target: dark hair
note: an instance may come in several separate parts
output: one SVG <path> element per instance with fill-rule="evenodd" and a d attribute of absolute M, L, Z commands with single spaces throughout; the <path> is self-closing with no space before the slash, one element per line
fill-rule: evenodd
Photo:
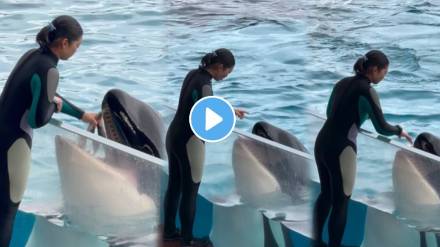
<path fill-rule="evenodd" d="M 70 16 L 66 15 L 62 15 L 57 17 L 46 26 L 42 28 L 39 32 L 36 37 L 36 42 L 41 46 L 39 47 L 45 48 L 53 46 L 56 41 L 60 38 L 66 38 L 70 43 L 79 39 L 83 35 L 83 31 L 81 26 L 78 21 L 74 18 Z"/>
<path fill-rule="evenodd" d="M 382 69 L 388 66 L 389 65 L 389 61 L 386 55 L 382 52 L 378 50 L 372 50 L 357 60 L 353 67 L 354 71 L 357 75 L 365 75 L 371 67 L 377 66 L 378 69 Z"/>
<path fill-rule="evenodd" d="M 208 53 L 202 58 L 200 66 L 202 68 L 210 68 L 212 65 L 217 64 L 221 64 L 226 68 L 231 68 L 235 66 L 235 60 L 234 56 L 231 51 L 225 48 L 221 48 L 209 53 Z"/>

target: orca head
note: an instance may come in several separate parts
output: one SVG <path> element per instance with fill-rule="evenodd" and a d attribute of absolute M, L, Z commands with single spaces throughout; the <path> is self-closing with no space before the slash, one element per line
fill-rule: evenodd
<path fill-rule="evenodd" d="M 392 172 L 394 193 L 399 210 L 403 212 L 410 212 L 412 208 L 416 208 L 423 205 L 440 205 L 440 182 L 438 179 L 438 175 L 440 171 L 439 162 L 428 157 L 405 150 L 399 150 L 396 154 L 394 159 Z M 414 147 L 432 154 L 435 155 L 440 155 L 440 139 L 432 134 L 424 132 L 418 135 L 414 142 Z"/>
<path fill-rule="evenodd" d="M 233 164 L 236 181 L 241 195 L 250 195 L 246 197 L 253 197 L 263 191 L 276 191 L 278 187 L 285 194 L 289 195 L 294 200 L 301 198 L 310 179 L 308 160 L 305 159 L 289 152 L 256 140 L 243 137 L 239 137 L 234 143 L 233 158 Z M 306 153 L 307 151 L 303 144 L 294 136 L 288 132 L 263 121 L 257 123 L 253 126 L 252 133 L 259 136 Z M 263 183 L 268 186 L 260 187 Z"/>
<path fill-rule="evenodd" d="M 252 133 L 259 136 L 264 138 L 281 144 L 290 147 L 304 152 L 308 152 L 307 150 L 301 142 L 294 136 L 288 132 L 264 121 L 259 121 L 253 126 Z"/>
<path fill-rule="evenodd" d="M 145 103 L 131 96 L 127 93 L 118 89 L 113 89 L 106 93 L 102 103 L 102 119 L 103 123 L 98 131 L 101 135 L 105 135 L 105 137 L 117 142 L 131 147 L 143 152 L 159 158 L 164 158 L 165 153 L 164 148 L 164 125 L 159 114 Z"/>
<path fill-rule="evenodd" d="M 435 155 L 440 156 L 440 138 L 437 137 L 432 134 L 425 132 L 417 136 L 417 137 L 414 142 L 414 147 L 425 151 Z"/>

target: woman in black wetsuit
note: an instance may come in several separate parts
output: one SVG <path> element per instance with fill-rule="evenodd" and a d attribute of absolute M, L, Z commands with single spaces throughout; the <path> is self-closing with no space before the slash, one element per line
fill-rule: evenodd
<path fill-rule="evenodd" d="M 235 60 L 233 54 L 228 50 L 223 48 L 215 51 L 204 56 L 198 69 L 193 70 L 188 73 L 183 83 L 180 95 L 178 108 L 174 118 L 168 130 L 166 140 L 166 145 L 169 162 L 169 181 L 164 203 L 165 218 L 163 237 L 164 241 L 170 241 L 181 240 L 184 246 L 209 246 L 209 240 L 198 239 L 194 239 L 192 233 L 196 207 L 196 199 L 202 176 L 205 151 L 203 142 L 195 136 L 191 129 L 189 121 L 189 117 L 191 109 L 198 100 L 204 97 L 213 95 L 211 80 L 214 79 L 217 81 L 222 80 L 228 76 L 232 71 L 235 64 Z M 178 208 L 180 208 L 179 214 L 182 227 L 181 234 L 176 228 L 175 221 Z M 246 112 L 241 110 L 235 109 L 235 113 L 239 118 L 243 118 Z"/>
<path fill-rule="evenodd" d="M 342 79 L 334 86 L 327 108 L 327 119 L 319 133 L 315 145 L 315 159 L 317 164 L 321 186 L 321 191 L 315 204 L 313 233 L 316 241 L 316 246 L 325 246 L 322 241 L 322 233 L 325 222 L 331 210 L 329 221 L 329 247 L 335 247 L 340 246 L 345 228 L 348 202 L 353 190 L 356 172 L 356 140 L 358 132 L 362 124 L 369 117 L 375 128 L 380 134 L 388 136 L 393 135 L 404 137 L 411 143 L 411 137 L 398 125 L 394 126 L 387 123 L 382 112 L 377 93 L 371 85 L 379 83 L 387 73 L 389 62 L 385 54 L 380 51 L 372 50 L 358 60 L 354 66 L 355 76 Z"/>
<path fill-rule="evenodd" d="M 16 64 L 7 81 L 0 97 L 0 247 L 8 247 L 11 237 L 14 219 L 26 187 L 30 164 L 33 129 L 45 126 L 54 112 L 63 112 L 93 125 L 97 125 L 97 116 L 93 113 L 86 113 L 63 98 L 56 93 L 59 77 L 58 71 L 56 67 L 59 59 L 66 60 L 74 54 L 81 43 L 83 31 L 79 23 L 73 18 L 69 16 L 59 16 L 51 22 L 38 33 L 36 40 L 41 47 L 27 51 Z"/>

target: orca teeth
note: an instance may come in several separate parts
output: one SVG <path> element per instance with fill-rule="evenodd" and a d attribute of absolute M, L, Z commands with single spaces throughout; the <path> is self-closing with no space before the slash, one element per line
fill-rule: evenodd
<path fill-rule="evenodd" d="M 123 143 L 122 139 L 119 134 L 116 127 L 112 117 L 111 110 L 108 104 L 106 103 L 104 103 L 102 109 L 103 119 L 105 126 L 106 134 L 108 137 L 110 139 L 117 142 L 122 144 Z"/>

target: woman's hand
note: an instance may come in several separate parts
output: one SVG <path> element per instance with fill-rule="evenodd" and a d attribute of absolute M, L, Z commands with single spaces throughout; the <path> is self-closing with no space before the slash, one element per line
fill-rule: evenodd
<path fill-rule="evenodd" d="M 412 137 L 406 132 L 407 131 L 402 130 L 400 137 L 405 137 L 408 142 L 412 145 L 413 143 Z"/>
<path fill-rule="evenodd" d="M 54 102 L 56 105 L 56 112 L 58 113 L 60 112 L 62 108 L 63 102 L 61 98 L 57 96 L 55 96 L 53 102 L 54 100 Z"/>
<path fill-rule="evenodd" d="M 95 128 L 99 123 L 101 118 L 101 114 L 94 113 L 90 112 L 85 112 L 87 113 L 84 113 L 81 119 L 82 121 L 90 124 L 92 128 Z"/>
<path fill-rule="evenodd" d="M 245 111 L 240 109 L 234 109 L 235 115 L 240 119 L 242 119 L 246 116 L 244 115 L 249 113 Z"/>

